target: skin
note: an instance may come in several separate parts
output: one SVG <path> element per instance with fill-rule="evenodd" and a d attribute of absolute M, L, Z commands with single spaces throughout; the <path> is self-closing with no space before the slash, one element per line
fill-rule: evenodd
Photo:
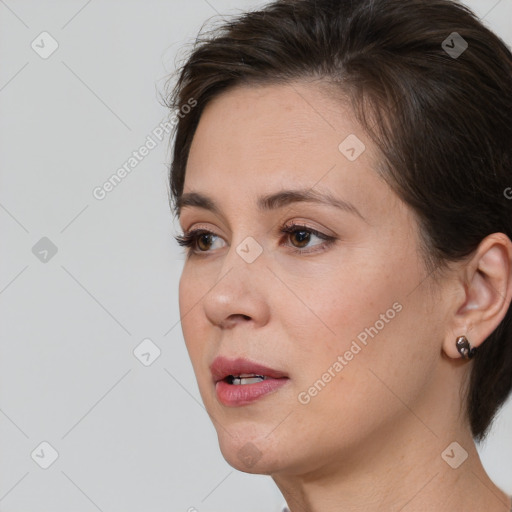
<path fill-rule="evenodd" d="M 182 208 L 179 222 L 184 232 L 201 227 L 217 235 L 199 245 L 204 252 L 187 256 L 179 284 L 179 302 L 184 337 L 203 401 L 217 431 L 220 447 L 227 462 L 241 471 L 272 476 L 293 512 L 376 511 L 509 512 L 511 500 L 486 476 L 461 408 L 460 390 L 469 376 L 471 363 L 462 360 L 455 347 L 456 336 L 465 335 L 477 347 L 500 323 L 512 300 L 512 243 L 503 233 L 487 236 L 473 256 L 449 269 L 437 282 L 428 274 L 420 255 L 417 223 L 411 211 L 375 172 L 380 155 L 354 118 L 347 104 L 327 94 L 326 88 L 316 83 L 297 82 L 289 85 L 243 86 L 226 91 L 206 106 L 194 137 L 187 166 L 184 192 L 202 192 L 220 205 L 221 215 L 192 205 Z M 286 372 L 291 378 L 283 388 L 243 407 L 226 407 L 218 401 L 208 366 L 217 355 L 245 357 Z M 264 213 L 256 208 L 256 197 L 285 188 L 314 188 L 351 202 L 365 218 L 325 205 L 299 203 Z M 358 353 L 306 405 L 297 400 L 348 350 L 361 332 L 375 324 L 397 302 L 403 307 Z M 293 221 L 337 238 L 336 242 L 322 251 L 323 241 L 312 234 L 309 242 L 301 242 L 300 236 L 280 234 L 278 228 Z M 367 148 L 355 161 L 349 161 L 337 147 L 350 134 L 355 134 Z M 235 249 L 250 235 L 259 243 L 263 251 L 251 264 L 242 259 Z M 455 470 L 440 455 L 456 440 L 469 457 Z M 240 457 L 250 446 L 257 455 L 249 464 Z M 302 254 L 292 252 L 302 248 L 313 252 Z"/>

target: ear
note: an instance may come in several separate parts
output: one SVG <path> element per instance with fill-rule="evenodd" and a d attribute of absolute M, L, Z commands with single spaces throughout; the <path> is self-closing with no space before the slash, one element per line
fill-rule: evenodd
<path fill-rule="evenodd" d="M 459 277 L 456 281 L 457 290 L 454 295 L 457 299 L 447 335 L 443 343 L 443 350 L 450 358 L 461 358 L 455 343 L 458 336 L 466 335 L 471 347 L 478 347 L 487 339 L 503 320 L 509 309 L 512 298 L 512 242 L 504 233 L 494 233 L 482 240 L 472 257 L 464 262 L 459 270 Z"/>

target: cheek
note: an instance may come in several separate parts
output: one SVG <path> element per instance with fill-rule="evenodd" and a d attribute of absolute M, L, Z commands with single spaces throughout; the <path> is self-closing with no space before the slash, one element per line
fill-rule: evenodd
<path fill-rule="evenodd" d="M 202 310 L 202 300 L 208 292 L 215 284 L 215 269 L 205 267 L 202 271 L 197 265 L 186 263 L 184 266 L 180 277 L 178 290 L 179 294 L 179 298 L 180 316 L 183 327 L 191 325 L 197 324 L 197 319 Z"/>
<path fill-rule="evenodd" d="M 363 271 L 348 271 L 343 267 L 329 277 L 319 280 L 304 302 L 312 305 L 311 312 L 301 304 L 295 308 L 281 307 L 283 318 L 287 318 L 288 329 L 295 333 L 293 337 L 301 348 L 297 353 L 297 366 L 304 369 L 300 378 L 300 385 L 304 389 L 319 381 L 329 381 L 325 388 L 343 388 L 343 382 L 351 382 L 349 388 L 350 396 L 362 395 L 368 384 L 368 379 L 375 379 L 368 370 L 374 368 L 376 375 L 379 371 L 388 378 L 391 373 L 399 381 L 399 368 L 403 359 L 413 366 L 417 364 L 418 350 L 410 334 L 418 324 L 418 308 L 425 297 L 406 296 L 411 290 L 410 283 L 417 278 L 416 270 L 411 265 L 399 272 L 379 264 L 372 265 L 368 259 Z M 343 390 L 343 399 L 349 398 Z M 404 353 L 405 349 L 410 349 L 409 353 Z"/>
<path fill-rule="evenodd" d="M 317 281 L 314 290 L 310 292 L 307 301 L 316 316 L 309 314 L 318 337 L 324 341 L 323 346 L 335 352 L 348 349 L 352 340 L 358 339 L 364 343 L 365 337 L 369 337 L 368 330 L 377 324 L 377 331 L 384 331 L 399 314 L 396 310 L 401 308 L 397 304 L 403 295 L 403 287 L 399 280 L 393 279 L 389 273 L 389 269 L 385 270 L 382 265 L 372 265 L 367 259 L 364 264 L 360 259 L 359 268 L 346 266 L 330 273 Z M 304 307 L 302 313 L 307 313 Z"/>
<path fill-rule="evenodd" d="M 190 310 L 192 303 L 194 288 L 193 284 L 190 278 L 189 271 L 188 273 L 186 264 L 183 269 L 180 277 L 178 289 L 179 299 L 179 303 L 180 317 L 183 323 L 186 317 L 186 313 Z"/>
<path fill-rule="evenodd" d="M 205 292 L 195 274 L 186 264 L 180 277 L 179 286 L 179 308 L 181 328 L 183 336 L 194 370 L 198 370 L 197 365 L 202 352 L 202 340 L 207 340 L 207 334 L 205 328 L 200 327 L 206 324 L 200 321 L 199 316 L 201 312 L 201 298 Z"/>
<path fill-rule="evenodd" d="M 298 367 L 306 369 L 300 379 L 300 390 L 307 394 L 310 400 L 303 410 L 304 418 L 323 418 L 323 424 L 357 428 L 358 422 L 366 422 L 368 429 L 405 410 L 402 402 L 409 403 L 419 400 L 437 361 L 436 340 L 440 335 L 441 327 L 432 326 L 432 318 L 436 324 L 436 313 L 426 316 L 425 311 L 433 303 L 425 286 L 415 287 L 421 280 L 421 273 L 411 265 L 396 272 L 378 270 L 359 273 L 360 278 L 346 276 L 322 284 L 315 299 L 315 311 L 330 330 L 317 321 L 310 329 L 314 342 L 304 346 Z"/>

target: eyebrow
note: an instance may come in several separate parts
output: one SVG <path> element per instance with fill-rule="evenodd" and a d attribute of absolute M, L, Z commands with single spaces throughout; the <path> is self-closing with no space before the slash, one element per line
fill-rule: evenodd
<path fill-rule="evenodd" d="M 353 204 L 349 202 L 336 197 L 328 192 L 321 192 L 311 189 L 298 189 L 294 190 L 284 190 L 268 195 L 260 196 L 257 201 L 258 209 L 263 212 L 268 211 L 272 211 L 294 203 L 305 202 L 321 204 L 325 204 L 356 215 L 366 222 L 365 218 Z M 179 217 L 181 214 L 181 210 L 185 207 L 196 207 L 208 210 L 218 215 L 222 215 L 219 207 L 212 198 L 197 192 L 183 193 L 177 200 L 176 209 Z"/>

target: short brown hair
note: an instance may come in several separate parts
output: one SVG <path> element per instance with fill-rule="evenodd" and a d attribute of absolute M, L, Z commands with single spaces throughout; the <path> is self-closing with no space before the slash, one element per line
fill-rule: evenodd
<path fill-rule="evenodd" d="M 383 154 L 380 171 L 388 183 L 417 216 L 426 266 L 431 271 L 470 255 L 487 235 L 500 231 L 512 239 L 512 201 L 504 192 L 512 186 L 512 54 L 503 41 L 481 23 L 470 9 L 450 0 L 277 0 L 258 10 L 245 13 L 198 37 L 192 52 L 180 70 L 166 101 L 169 107 L 180 110 L 193 98 L 198 105 L 177 122 L 169 180 L 174 203 L 182 195 L 189 149 L 203 109 L 211 99 L 235 85 L 284 83 L 314 76 L 338 88 L 352 103 L 356 116 Z M 469 386 L 464 401 L 473 436 L 478 442 L 484 438 L 495 415 L 512 390 L 512 307 L 504 320 L 480 347 L 474 360 Z"/>

